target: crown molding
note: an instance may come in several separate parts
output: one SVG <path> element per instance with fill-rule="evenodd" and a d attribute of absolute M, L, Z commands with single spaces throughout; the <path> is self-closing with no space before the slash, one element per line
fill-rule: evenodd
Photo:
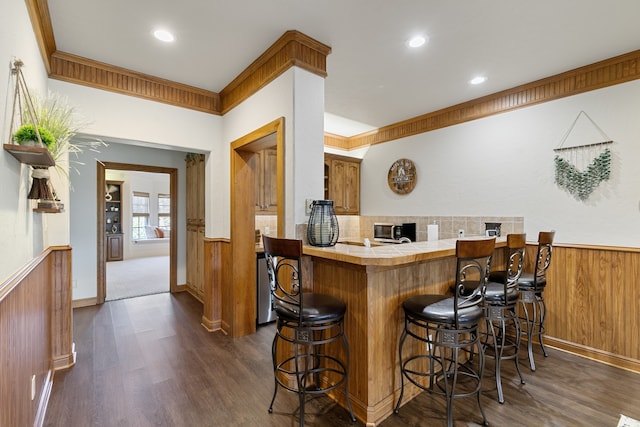
<path fill-rule="evenodd" d="M 330 47 L 315 40 L 298 31 L 292 30 L 286 32 L 269 48 L 237 77 L 223 89 L 220 94 L 103 63 L 57 50 L 48 7 L 47 0 L 25 0 L 36 38 L 48 73 L 50 78 L 164 103 L 217 115 L 225 114 L 280 75 L 292 66 L 296 66 L 326 78 L 326 57 L 331 51 Z"/>
<path fill-rule="evenodd" d="M 626 54 L 618 56 L 496 93 L 393 124 L 348 138 L 349 150 L 382 143 L 467 122 L 518 109 L 634 80 L 640 78 L 640 49 Z"/>
<path fill-rule="evenodd" d="M 219 114 L 220 108 L 220 97 L 217 93 L 136 72 L 67 53 L 57 51 L 51 55 L 51 67 L 50 78 L 146 99 L 213 114 Z"/>
<path fill-rule="evenodd" d="M 322 77 L 326 77 L 326 57 L 332 52 L 330 47 L 315 40 L 298 31 L 290 30 L 283 34 L 280 38 L 221 91 L 222 104 L 222 114 L 226 113 L 293 66 L 297 66 Z"/>
<path fill-rule="evenodd" d="M 56 51 L 56 47 L 47 0 L 25 0 L 26 5 L 33 29 L 47 73 L 50 73 L 50 56 Z"/>
<path fill-rule="evenodd" d="M 324 135 L 324 146 L 342 150 L 349 150 L 350 148 L 349 138 L 331 133 L 325 132 Z"/>
<path fill-rule="evenodd" d="M 218 94 L 208 91 L 112 66 L 88 59 L 57 51 L 48 8 L 47 0 L 25 0 L 36 38 L 47 70 L 51 78 L 134 96 L 219 115 L 226 113 L 294 65 L 326 78 L 326 58 L 331 51 L 330 47 L 294 30 L 288 31 Z M 389 125 L 361 134 L 350 137 L 326 134 L 325 145 L 345 150 L 350 150 L 391 141 L 482 118 L 634 80 L 640 78 L 640 49 L 632 52 L 479 98 Z"/>

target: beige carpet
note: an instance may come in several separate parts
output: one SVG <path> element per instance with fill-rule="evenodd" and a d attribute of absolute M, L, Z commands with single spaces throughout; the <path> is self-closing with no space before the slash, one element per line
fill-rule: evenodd
<path fill-rule="evenodd" d="M 112 261 L 106 263 L 106 300 L 108 301 L 160 293 L 169 291 L 169 256 L 160 256 L 156 257 L 137 258 L 120 261 Z"/>

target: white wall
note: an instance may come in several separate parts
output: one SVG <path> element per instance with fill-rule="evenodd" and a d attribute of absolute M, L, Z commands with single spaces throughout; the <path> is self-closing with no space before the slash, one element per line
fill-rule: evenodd
<path fill-rule="evenodd" d="M 4 244 L 0 245 L 0 282 L 40 253 L 47 244 L 68 244 L 64 236 L 60 237 L 52 225 L 53 237 L 46 234 L 50 223 L 55 224 L 61 221 L 63 228 L 68 221 L 68 214 L 44 214 L 32 212 L 33 202 L 27 199 L 30 183 L 31 168 L 20 163 L 7 152 L 0 149 L 0 182 L 2 186 L 0 193 L 0 231 Z M 9 143 L 10 124 L 12 107 L 12 93 L 15 88 L 15 80 L 10 77 L 10 66 L 15 58 L 19 58 L 24 62 L 23 73 L 30 91 L 46 94 L 47 76 L 29 19 L 24 0 L 3 0 L 0 15 L 0 93 L 3 101 L 2 116 L 0 124 L 0 139 L 2 143 Z"/>
<path fill-rule="evenodd" d="M 161 145 L 182 151 L 190 151 L 207 152 L 212 149 L 213 141 L 220 137 L 222 118 L 218 116 L 161 103 L 64 82 L 51 79 L 48 84 L 51 90 L 65 95 L 90 124 L 82 133 L 98 135 L 111 140 L 117 138 L 132 143 L 139 141 Z"/>
<path fill-rule="evenodd" d="M 369 149 L 362 163 L 361 176 L 361 215 L 443 215 L 524 216 L 528 240 L 536 240 L 538 231 L 556 229 L 556 242 L 638 247 L 640 243 L 640 142 L 640 80 L 578 95 L 374 146 Z M 611 179 L 600 185 L 586 202 L 579 201 L 554 184 L 554 152 L 581 110 L 586 112 L 614 143 Z M 392 193 L 387 184 L 387 172 L 392 162 L 399 158 L 410 158 L 416 163 L 419 176 L 417 186 L 411 194 L 403 196 Z M 563 146 L 570 146 L 604 140 L 597 130 L 582 118 L 582 140 L 567 141 Z"/>
<path fill-rule="evenodd" d="M 237 139 L 281 117 L 285 117 L 285 235 L 292 238 L 295 234 L 295 224 L 305 222 L 304 197 L 323 198 L 323 137 L 324 82 L 323 78 L 294 66 L 224 116 L 224 127 L 223 138 L 226 150 L 221 158 L 214 159 L 211 169 L 215 175 L 211 180 L 214 185 L 215 191 L 210 192 L 207 202 L 207 235 L 229 236 L 229 208 L 230 202 L 229 187 L 229 145 Z M 226 212 L 221 210 L 220 206 L 227 206 Z"/>

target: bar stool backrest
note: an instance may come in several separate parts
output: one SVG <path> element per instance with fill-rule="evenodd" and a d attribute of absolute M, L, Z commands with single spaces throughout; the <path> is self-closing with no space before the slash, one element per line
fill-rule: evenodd
<path fill-rule="evenodd" d="M 555 231 L 551 231 L 547 232 L 539 232 L 538 241 L 538 245 L 534 277 L 534 291 L 542 290 L 546 284 L 546 272 L 550 264 L 552 255 L 552 245 L 555 233 Z"/>
<path fill-rule="evenodd" d="M 456 322 L 456 328 L 459 328 L 458 320 L 459 320 L 458 312 L 463 309 L 470 308 L 474 306 L 482 304 L 486 285 L 486 281 L 489 273 L 491 258 L 493 254 L 495 246 L 495 237 L 487 239 L 457 240 L 456 245 L 456 256 L 457 260 L 456 273 L 456 282 L 454 288 L 454 306 Z"/>
<path fill-rule="evenodd" d="M 507 234 L 507 242 L 508 256 L 506 268 L 504 293 L 505 303 L 508 293 L 517 291 L 518 281 L 522 273 L 523 269 L 526 245 L 526 233 L 520 234 Z"/>
<path fill-rule="evenodd" d="M 302 240 L 274 238 L 263 235 L 263 243 L 271 294 L 272 294 L 275 308 L 277 314 L 282 314 L 283 310 L 289 316 L 297 317 L 300 320 L 303 304 L 303 298 L 301 274 Z"/>

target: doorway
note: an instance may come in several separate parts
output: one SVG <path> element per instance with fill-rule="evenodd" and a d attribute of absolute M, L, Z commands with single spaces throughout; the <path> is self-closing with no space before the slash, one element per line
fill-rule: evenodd
<path fill-rule="evenodd" d="M 284 207 L 284 118 L 279 118 L 232 142 L 230 155 L 231 175 L 231 260 L 234 265 L 247 267 L 234 269 L 232 275 L 232 285 L 222 288 L 222 324 L 227 333 L 234 337 L 238 337 L 250 334 L 256 331 L 257 283 L 255 238 L 256 172 L 256 153 L 267 148 L 276 148 L 277 222 L 277 234 L 280 238 L 285 235 Z"/>
<path fill-rule="evenodd" d="M 169 229 L 168 236 L 169 241 L 168 270 L 168 291 L 177 292 L 177 202 L 178 198 L 177 189 L 177 179 L 178 171 L 174 168 L 156 167 L 152 166 L 107 162 L 97 162 L 97 220 L 99 225 L 98 229 L 97 244 L 97 303 L 101 304 L 105 302 L 107 295 L 107 240 L 110 236 L 104 231 L 105 225 L 108 220 L 104 202 L 107 179 L 106 178 L 106 170 L 150 173 L 155 174 L 167 174 L 169 178 Z M 131 239 L 130 230 L 124 230 L 124 238 Z"/>

